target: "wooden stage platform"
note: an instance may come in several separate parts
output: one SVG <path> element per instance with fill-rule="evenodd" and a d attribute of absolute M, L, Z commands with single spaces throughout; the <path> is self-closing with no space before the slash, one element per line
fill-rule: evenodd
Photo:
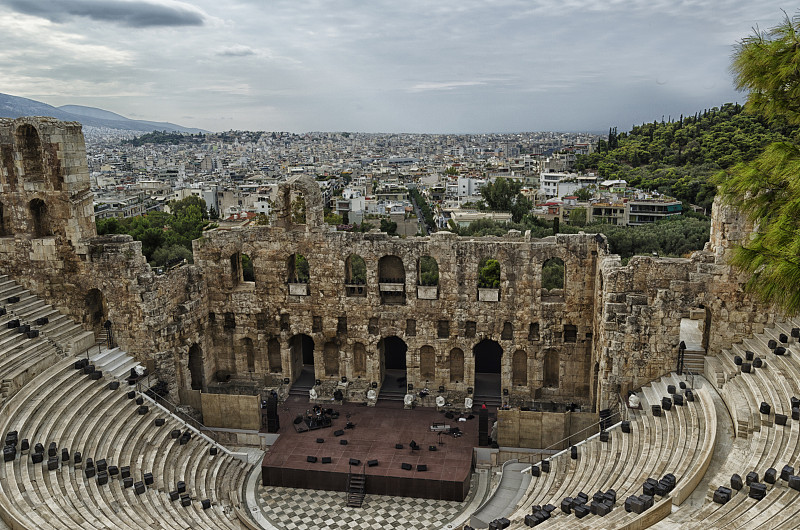
<path fill-rule="evenodd" d="M 458 421 L 459 416 L 447 420 L 444 414 L 430 408 L 402 409 L 402 403 L 379 401 L 375 408 L 352 404 L 322 406 L 340 412 L 331 427 L 299 433 L 294 428 L 293 420 L 312 406 L 305 399 L 292 397 L 279 407 L 280 423 L 279 439 L 269 448 L 262 462 L 262 485 L 271 486 L 346 491 L 350 459 L 358 459 L 364 465 L 370 460 L 378 460 L 378 466 L 364 468 L 367 494 L 402 496 L 462 501 L 468 493 L 473 463 L 473 449 L 478 443 L 478 417 L 464 421 Z M 431 432 L 430 428 L 433 423 L 444 423 L 462 430 L 463 436 L 455 437 Z M 413 440 L 421 447 L 412 451 L 409 444 Z M 411 471 L 402 469 L 403 462 L 412 465 Z M 317 457 L 317 463 L 307 462 L 309 456 Z M 417 471 L 419 464 L 427 466 L 427 471 Z M 336 430 L 344 430 L 344 436 L 334 436 Z M 362 472 L 362 466 L 353 466 L 353 472 Z M 344 429 L 348 421 L 356 426 L 351 429 Z M 330 457 L 331 463 L 322 463 L 323 457 Z M 403 449 L 396 449 L 395 444 L 403 444 Z M 437 451 L 430 451 L 428 446 L 435 446 Z M 324 443 L 317 443 L 318 438 L 324 439 Z"/>

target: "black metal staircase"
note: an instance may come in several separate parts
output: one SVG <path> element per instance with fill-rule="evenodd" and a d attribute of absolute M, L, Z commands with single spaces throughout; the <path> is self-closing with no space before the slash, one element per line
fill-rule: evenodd
<path fill-rule="evenodd" d="M 347 507 L 351 507 L 358 508 L 362 507 L 365 495 L 366 476 L 364 472 L 364 465 L 363 463 L 359 474 L 358 470 L 354 472 L 351 464 L 348 476 Z"/>

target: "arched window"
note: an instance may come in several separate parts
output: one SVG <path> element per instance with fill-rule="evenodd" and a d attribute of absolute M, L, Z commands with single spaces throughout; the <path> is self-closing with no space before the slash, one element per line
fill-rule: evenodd
<path fill-rule="evenodd" d="M 358 377 L 361 376 L 361 377 L 366 376 L 366 351 L 365 346 L 361 343 L 355 343 L 353 347 L 353 368 L 354 376 Z"/>
<path fill-rule="evenodd" d="M 246 254 L 241 254 L 241 262 L 242 280 L 245 282 L 255 282 L 254 266 L 251 258 Z"/>
<path fill-rule="evenodd" d="M 539 324 L 538 322 L 534 322 L 529 324 L 528 339 L 530 341 L 538 341 L 540 337 Z"/>
<path fill-rule="evenodd" d="M 499 301 L 500 294 L 499 290 L 500 286 L 501 270 L 499 261 L 492 258 L 485 257 L 479 262 L 478 275 L 478 297 L 480 301 L 489 301 L 494 302 Z"/>
<path fill-rule="evenodd" d="M 231 278 L 233 286 L 239 285 L 243 282 L 254 282 L 255 280 L 254 267 L 253 262 L 249 256 L 240 252 L 236 252 L 230 256 Z"/>
<path fill-rule="evenodd" d="M 96 333 L 100 331 L 104 322 L 106 319 L 106 311 L 105 302 L 103 294 L 100 290 L 93 288 L 87 292 L 85 297 L 86 317 L 86 322 L 91 329 Z"/>
<path fill-rule="evenodd" d="M 420 299 L 438 299 L 439 270 L 438 265 L 435 259 L 427 255 L 422 257 L 418 260 L 417 267 L 417 297 Z"/>
<path fill-rule="evenodd" d="M 505 322 L 504 325 L 501 335 L 501 340 L 513 340 L 513 325 L 509 322 Z"/>
<path fill-rule="evenodd" d="M 542 270 L 542 300 L 547 301 L 556 302 L 564 300 L 564 288 L 566 283 L 565 272 L 565 263 L 559 258 L 550 258 L 543 263 Z"/>
<path fill-rule="evenodd" d="M 366 296 L 366 265 L 364 260 L 358 254 L 352 254 L 345 260 L 345 276 L 346 292 L 347 296 Z"/>
<path fill-rule="evenodd" d="M 23 124 L 16 130 L 16 141 L 18 149 L 22 156 L 24 176 L 27 181 L 38 181 L 44 178 L 42 151 L 40 138 L 36 128 L 29 124 Z"/>
<path fill-rule="evenodd" d="M 545 353 L 543 365 L 543 387 L 558 388 L 559 384 L 559 373 L 560 369 L 559 356 L 558 352 L 554 350 L 550 350 Z"/>
<path fill-rule="evenodd" d="M 295 253 L 290 256 L 287 261 L 287 269 L 288 283 L 309 283 L 310 271 L 309 263 L 303 255 Z"/>
<path fill-rule="evenodd" d="M 299 254 L 292 254 L 287 260 L 287 282 L 290 295 L 306 296 L 309 294 L 308 285 L 310 277 L 310 270 L 309 263 L 303 255 Z"/>
<path fill-rule="evenodd" d="M 190 386 L 192 390 L 202 390 L 203 382 L 203 355 L 201 347 L 197 344 L 195 344 L 190 347 L 188 354 L 188 367 L 190 374 Z"/>
<path fill-rule="evenodd" d="M 405 304 L 405 270 L 402 260 L 396 256 L 390 255 L 381 257 L 378 264 L 378 272 L 381 301 L 384 304 Z"/>
<path fill-rule="evenodd" d="M 449 358 L 450 364 L 450 382 L 453 383 L 463 382 L 464 378 L 464 353 L 460 348 L 455 348 L 451 350 Z"/>
<path fill-rule="evenodd" d="M 241 347 L 243 355 L 246 359 L 247 369 L 248 372 L 255 372 L 255 356 L 254 347 L 252 339 L 248 338 L 243 338 L 241 341 Z"/>
<path fill-rule="evenodd" d="M 427 381 L 431 381 L 435 379 L 435 351 L 433 347 L 427 345 L 420 348 L 420 378 Z"/>
<path fill-rule="evenodd" d="M 269 371 L 272 373 L 282 373 L 282 364 L 280 344 L 278 340 L 274 337 L 269 339 L 267 346 L 268 350 L 268 357 Z"/>
<path fill-rule="evenodd" d="M 514 352 L 512 359 L 512 381 L 514 386 L 523 386 L 527 385 L 527 380 L 528 376 L 527 371 L 527 353 L 523 350 L 518 350 Z"/>
<path fill-rule="evenodd" d="M 326 376 L 339 376 L 339 349 L 335 342 L 329 341 L 324 345 L 323 352 L 324 367 Z"/>
<path fill-rule="evenodd" d="M 420 258 L 418 262 L 418 284 L 424 286 L 438 286 L 439 282 L 439 270 L 437 261 L 432 256 L 425 255 Z"/>
<path fill-rule="evenodd" d="M 37 198 L 30 201 L 29 207 L 32 223 L 32 231 L 35 238 L 39 238 L 49 236 L 51 235 L 47 204 L 42 200 Z"/>

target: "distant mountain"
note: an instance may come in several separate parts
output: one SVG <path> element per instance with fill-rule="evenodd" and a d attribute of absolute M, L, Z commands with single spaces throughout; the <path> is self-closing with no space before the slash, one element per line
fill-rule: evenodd
<path fill-rule="evenodd" d="M 189 128 L 166 122 L 156 122 L 141 120 L 133 120 L 112 112 L 97 108 L 75 105 L 66 105 L 58 107 L 30 99 L 0 93 L 0 117 L 16 118 L 26 116 L 47 116 L 66 121 L 76 121 L 85 126 L 141 132 L 151 132 L 157 130 L 191 133 L 208 132 L 197 128 Z"/>

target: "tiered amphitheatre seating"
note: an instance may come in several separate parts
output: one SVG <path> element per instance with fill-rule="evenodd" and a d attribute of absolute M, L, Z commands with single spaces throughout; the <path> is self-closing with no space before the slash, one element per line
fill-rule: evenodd
<path fill-rule="evenodd" d="M 601 442 L 597 434 L 579 445 L 578 459 L 573 461 L 569 449 L 551 457 L 551 472 L 533 478 L 525 495 L 510 518 L 512 522 L 510 528 L 525 528 L 524 517 L 532 512 L 532 506 L 552 504 L 556 509 L 541 526 L 548 528 L 598 528 L 639 527 L 647 520 L 649 525 L 670 513 L 672 504 L 681 504 L 694 489 L 703 476 L 712 456 L 716 433 L 716 413 L 704 380 L 697 378 L 694 382 L 700 387 L 692 389 L 696 400 L 663 412 L 661 417 L 653 417 L 651 405 L 661 403 L 661 398 L 667 395 L 667 385 L 674 384 L 678 389 L 681 378 L 674 373 L 642 389 L 642 411 L 630 410 L 631 433 L 623 433 L 619 424 L 610 429 L 611 437 L 610 442 Z M 616 490 L 617 505 L 607 516 L 589 515 L 581 519 L 562 513 L 560 506 L 564 497 L 575 497 L 581 491 L 590 497 L 597 491 L 605 492 L 610 489 Z M 675 489 L 664 498 L 656 497 L 654 506 L 640 515 L 625 511 L 624 502 L 629 495 L 642 495 L 642 486 L 646 478 L 658 479 L 670 472 L 678 479 Z"/>
<path fill-rule="evenodd" d="M 713 503 L 713 491 L 719 486 L 731 487 L 730 477 L 735 473 L 744 478 L 748 472 L 758 472 L 758 479 L 764 484 L 764 473 L 770 468 L 775 469 L 779 476 L 784 465 L 798 466 L 800 455 L 800 422 L 791 418 L 791 397 L 800 397 L 800 346 L 797 339 L 791 337 L 791 330 L 800 326 L 800 322 L 783 322 L 734 346 L 728 351 L 722 352 L 710 366 L 716 373 L 710 375 L 722 383 L 721 394 L 733 417 L 737 435 L 732 448 L 720 469 L 711 479 L 705 501 L 699 509 L 684 513 L 679 511 L 669 517 L 660 527 L 667 528 L 678 523 L 683 528 L 797 528 L 799 491 L 788 488 L 787 481 L 778 478 L 774 484 L 766 484 L 767 494 L 762 500 L 749 498 L 749 488 L 746 484 L 740 491 L 733 489 L 731 499 L 725 504 Z M 750 373 L 742 373 L 740 366 L 733 362 L 736 355 L 747 363 L 748 351 L 753 358 L 758 357 L 764 362 L 761 368 L 753 368 Z M 771 339 L 787 349 L 786 355 L 776 355 L 768 343 Z M 787 425 L 782 426 L 775 423 L 775 413 L 788 415 Z M 770 404 L 770 414 L 762 414 L 759 409 L 762 402 Z M 779 339 L 781 332 L 789 338 L 781 345 Z"/>
<path fill-rule="evenodd" d="M 74 365 L 80 358 L 64 355 L 58 344 L 83 344 L 85 333 L 71 321 L 8 280 L 0 276 L 0 302 L 19 295 L 19 301 L 5 304 L 12 309 L 0 318 L 0 378 L 7 381 L 21 359 L 42 359 L 36 370 L 28 368 L 23 378 L 12 378 L 9 395 L 0 408 L 0 437 L 17 430 L 18 442 L 15 458 L 0 465 L 0 519 L 13 528 L 63 529 L 190 528 L 243 528 L 234 511 L 239 500 L 239 491 L 251 466 L 184 423 L 124 381 L 136 361 L 118 349 L 100 349 L 90 360 L 103 377 L 95 381 Z M 47 315 L 49 323 L 37 327 L 50 332 L 31 339 L 6 327 L 7 320 L 33 321 Z M 87 458 L 104 461 L 120 470 L 103 485 L 95 477 L 87 477 Z M 144 481 L 147 473 L 154 479 L 140 494 L 122 482 L 121 469 L 128 466 L 134 482 Z M 178 482 L 185 482 L 187 501 L 169 499 Z M 48 470 L 48 446 L 53 441 L 57 446 L 55 470 Z M 32 463 L 37 442 L 44 446 L 43 463 Z M 189 439 L 171 438 L 173 429 L 191 435 Z M 22 439 L 28 439 L 30 450 L 21 451 Z M 83 462 L 75 463 L 75 451 L 81 452 Z M 62 449 L 68 449 L 68 461 L 62 461 Z M 121 383 L 115 390 L 110 387 L 112 380 Z M 163 425 L 156 425 L 155 418 L 164 419 Z M 140 409 L 139 397 L 148 410 Z M 203 500 L 208 500 L 211 506 L 203 507 Z"/>
<path fill-rule="evenodd" d="M 86 331 L 5 276 L 0 276 L 0 307 L 5 314 L 0 315 L 0 404 L 15 393 L 31 379 L 56 362 L 60 353 L 90 345 L 93 341 L 93 335 Z M 21 333 L 22 327 L 8 328 L 11 321 L 17 321 L 22 326 L 28 325 L 39 336 L 29 337 L 27 333 Z M 47 324 L 42 320 L 36 321 L 44 317 L 48 317 Z"/>

